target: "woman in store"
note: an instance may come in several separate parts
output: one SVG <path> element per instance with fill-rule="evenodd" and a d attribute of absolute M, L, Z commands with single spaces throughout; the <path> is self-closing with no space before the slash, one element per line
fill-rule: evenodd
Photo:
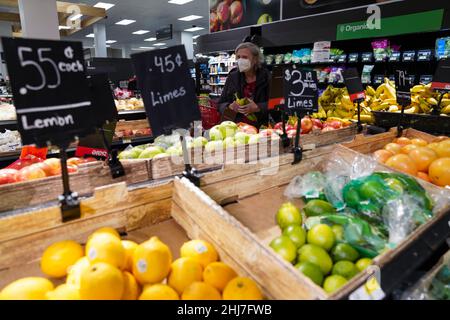
<path fill-rule="evenodd" d="M 223 120 L 228 120 L 247 123 L 258 128 L 262 125 L 267 125 L 267 108 L 269 96 L 269 92 L 270 72 L 262 66 L 263 60 L 263 56 L 258 46 L 250 42 L 244 42 L 237 46 L 235 52 L 237 64 L 237 68 L 231 70 L 227 78 L 223 91 L 219 100 L 219 109 L 222 115 Z M 242 106 L 237 103 L 236 96 L 240 99 L 247 98 L 248 104 Z"/>

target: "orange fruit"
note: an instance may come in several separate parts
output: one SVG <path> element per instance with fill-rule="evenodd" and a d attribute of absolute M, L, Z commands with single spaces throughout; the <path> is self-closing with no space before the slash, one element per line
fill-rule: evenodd
<path fill-rule="evenodd" d="M 415 138 L 411 139 L 411 144 L 413 144 L 419 146 L 427 146 L 428 144 L 428 142 L 423 139 L 419 138 Z"/>
<path fill-rule="evenodd" d="M 411 144 L 411 140 L 409 138 L 405 137 L 401 137 L 394 139 L 393 143 L 394 142 L 395 143 L 403 146 Z"/>
<path fill-rule="evenodd" d="M 223 300 L 262 300 L 262 294 L 256 283 L 251 279 L 243 277 L 237 277 L 230 281 L 224 290 L 223 295 Z"/>
<path fill-rule="evenodd" d="M 196 281 L 189 285 L 184 291 L 181 298 L 183 300 L 221 300 L 221 296 L 218 290 L 212 286 L 204 282 L 200 282 Z"/>
<path fill-rule="evenodd" d="M 417 177 L 425 181 L 430 182 L 431 182 L 431 181 L 427 173 L 421 172 L 420 171 L 417 173 Z"/>
<path fill-rule="evenodd" d="M 408 156 L 404 154 L 397 154 L 388 159 L 385 164 L 390 167 L 400 171 L 404 173 L 410 174 L 416 176 L 418 170 L 416 165 L 412 159 Z"/>
<path fill-rule="evenodd" d="M 394 155 L 394 153 L 390 151 L 383 149 L 381 149 L 374 152 L 373 155 L 375 159 L 376 160 L 381 163 L 385 163 L 387 159 Z"/>
<path fill-rule="evenodd" d="M 429 167 L 429 171 L 428 172 L 431 182 L 439 186 L 444 187 L 450 185 L 450 157 L 444 157 L 433 161 Z"/>
<path fill-rule="evenodd" d="M 384 146 L 384 149 L 390 151 L 395 154 L 399 153 L 402 147 L 401 145 L 394 143 L 389 143 Z"/>
<path fill-rule="evenodd" d="M 439 136 L 435 137 L 432 141 L 433 143 L 435 142 L 439 142 L 444 141 L 450 139 L 450 137 L 444 136 Z"/>
<path fill-rule="evenodd" d="M 436 152 L 429 148 L 425 147 L 417 147 L 419 148 L 413 150 L 409 152 L 408 156 L 414 161 L 419 171 L 427 172 L 429 166 L 432 162 L 438 158 Z"/>
<path fill-rule="evenodd" d="M 222 262 L 213 262 L 208 265 L 203 272 L 203 278 L 205 282 L 211 285 L 217 289 L 222 292 L 225 288 L 229 281 L 238 276 L 236 272 L 232 268 L 226 264 Z"/>
<path fill-rule="evenodd" d="M 408 154 L 413 150 L 418 148 L 418 146 L 413 144 L 408 144 L 410 145 L 406 145 L 401 148 L 400 153 L 404 154 Z"/>
<path fill-rule="evenodd" d="M 427 147 L 435 151 L 435 153 L 439 145 L 439 142 L 433 142 L 429 144 L 428 143 Z"/>
<path fill-rule="evenodd" d="M 448 140 L 447 140 L 439 142 L 435 150 L 438 155 L 440 158 L 445 157 L 450 157 L 450 139 Z"/>

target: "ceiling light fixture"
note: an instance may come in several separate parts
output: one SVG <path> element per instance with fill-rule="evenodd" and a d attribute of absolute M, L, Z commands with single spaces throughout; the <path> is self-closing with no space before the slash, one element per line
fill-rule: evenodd
<path fill-rule="evenodd" d="M 151 32 L 147 30 L 139 30 L 134 32 L 131 34 L 141 35 Z"/>
<path fill-rule="evenodd" d="M 155 43 L 154 46 L 164 46 L 167 44 L 165 43 Z"/>
<path fill-rule="evenodd" d="M 70 26 L 59 26 L 59 30 L 68 30 L 73 28 Z"/>
<path fill-rule="evenodd" d="M 129 25 L 136 22 L 135 20 L 125 19 L 122 20 L 115 23 L 117 25 Z"/>
<path fill-rule="evenodd" d="M 94 38 L 95 37 L 94 33 L 89 33 L 91 34 L 86 35 L 86 37 L 90 38 Z"/>
<path fill-rule="evenodd" d="M 104 8 L 102 9 L 108 10 L 116 5 L 114 4 L 106 3 L 102 2 L 98 2 L 98 3 L 94 5 L 94 7 L 99 8 Z"/>
<path fill-rule="evenodd" d="M 143 40 L 149 42 L 155 41 L 158 39 L 155 37 L 151 37 Z"/>
<path fill-rule="evenodd" d="M 178 20 L 185 21 L 191 21 L 196 20 L 204 17 L 197 15 L 189 15 L 184 17 L 178 19 Z"/>
<path fill-rule="evenodd" d="M 112 44 L 118 42 L 115 40 L 107 40 L 106 43 L 108 44 Z"/>
<path fill-rule="evenodd" d="M 185 4 L 194 1 L 192 0 L 172 0 L 168 1 L 168 3 L 180 5 L 184 5 Z"/>
<path fill-rule="evenodd" d="M 149 50 L 156 49 L 154 47 L 140 47 L 139 49 Z"/>
<path fill-rule="evenodd" d="M 184 29 L 184 31 L 189 32 L 194 32 L 199 31 L 205 29 L 202 27 L 190 27 L 192 28 Z"/>

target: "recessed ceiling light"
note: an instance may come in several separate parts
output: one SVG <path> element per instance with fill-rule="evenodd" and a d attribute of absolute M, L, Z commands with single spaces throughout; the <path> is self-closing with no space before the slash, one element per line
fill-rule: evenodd
<path fill-rule="evenodd" d="M 70 26 L 59 26 L 59 30 L 68 30 L 73 28 Z"/>
<path fill-rule="evenodd" d="M 147 30 L 139 30 L 134 32 L 131 34 L 141 35 L 151 32 Z"/>
<path fill-rule="evenodd" d="M 200 31 L 198 30 L 202 30 L 205 28 L 201 27 L 191 27 L 193 28 L 184 29 L 184 31 L 191 32 Z"/>
<path fill-rule="evenodd" d="M 196 39 L 201 35 L 196 35 L 192 37 L 192 39 Z"/>
<path fill-rule="evenodd" d="M 112 44 L 118 42 L 115 40 L 107 40 L 106 43 L 108 44 Z"/>
<path fill-rule="evenodd" d="M 149 37 L 151 38 L 144 39 L 144 41 L 153 42 L 151 41 L 155 41 L 158 39 L 154 37 Z"/>
<path fill-rule="evenodd" d="M 90 38 L 94 38 L 95 37 L 94 33 L 89 33 L 91 34 L 86 35 L 86 37 Z"/>
<path fill-rule="evenodd" d="M 94 5 L 94 7 L 106 9 L 104 10 L 108 10 L 114 6 L 116 5 L 114 4 L 106 3 L 102 2 L 98 2 L 98 3 Z"/>
<path fill-rule="evenodd" d="M 69 19 L 72 21 L 74 21 L 79 19 L 84 15 L 80 14 L 74 14 L 76 15 L 72 15 Z"/>
<path fill-rule="evenodd" d="M 191 21 L 196 20 L 204 17 L 196 15 L 188 15 L 190 16 L 186 16 L 178 19 L 178 20 L 185 21 Z"/>
<path fill-rule="evenodd" d="M 117 25 L 127 25 L 137 22 L 134 20 L 124 19 L 115 23 Z"/>
<path fill-rule="evenodd" d="M 156 48 L 153 47 L 147 47 L 143 46 L 145 47 L 141 47 L 138 49 L 151 50 Z"/>
<path fill-rule="evenodd" d="M 162 46 L 166 45 L 166 43 L 155 43 L 154 46 Z"/>
<path fill-rule="evenodd" d="M 184 5 L 185 4 L 194 1 L 192 0 L 172 0 L 168 1 L 168 3 L 180 5 Z"/>

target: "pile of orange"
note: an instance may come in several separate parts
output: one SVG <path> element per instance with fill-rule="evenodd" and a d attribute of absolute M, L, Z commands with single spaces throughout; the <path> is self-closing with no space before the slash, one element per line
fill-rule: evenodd
<path fill-rule="evenodd" d="M 419 138 L 413 138 L 401 137 L 396 139 L 391 143 L 386 144 L 383 149 L 374 152 L 374 156 L 376 160 L 390 167 L 400 171 L 417 177 L 442 187 L 450 186 L 450 137 L 442 136 L 435 138 L 431 143 Z"/>

